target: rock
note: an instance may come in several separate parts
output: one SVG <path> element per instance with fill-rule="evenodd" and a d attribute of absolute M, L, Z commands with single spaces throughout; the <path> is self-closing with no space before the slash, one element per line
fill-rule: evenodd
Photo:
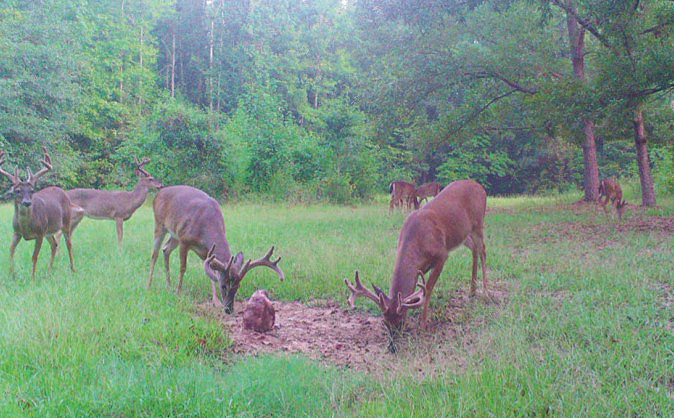
<path fill-rule="evenodd" d="M 246 304 L 243 315 L 243 320 L 244 328 L 253 330 L 259 332 L 267 332 L 273 328 L 275 321 L 275 311 L 271 302 L 265 290 L 257 290 L 251 297 Z"/>

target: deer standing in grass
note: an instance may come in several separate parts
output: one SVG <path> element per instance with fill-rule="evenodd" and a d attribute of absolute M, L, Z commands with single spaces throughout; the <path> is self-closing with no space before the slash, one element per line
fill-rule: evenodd
<path fill-rule="evenodd" d="M 122 248 L 123 232 L 123 225 L 145 201 L 147 194 L 151 189 L 158 189 L 163 186 L 142 168 L 151 160 L 147 159 L 140 161 L 134 157 L 136 166 L 135 172 L 138 177 L 138 181 L 133 191 L 129 192 L 121 191 L 115 192 L 84 188 L 73 189 L 66 192 L 71 201 L 85 210 L 73 216 L 73 231 L 85 216 L 95 219 L 107 219 L 114 220 L 116 224 L 118 246 Z"/>
<path fill-rule="evenodd" d="M 37 192 L 33 192 L 38 179 L 53 168 L 48 153 L 44 149 L 44 158 L 41 162 L 44 167 L 34 174 L 27 168 L 28 179 L 23 181 L 19 178 L 18 167 L 13 175 L 0 168 L 0 173 L 10 179 L 12 183 L 12 187 L 10 191 L 14 196 L 13 238 L 10 247 L 10 274 L 14 276 L 14 252 L 21 239 L 28 240 L 35 240 L 35 244 L 32 259 L 32 279 L 35 279 L 36 264 L 44 237 L 46 237 L 51 247 L 51 256 L 49 266 L 49 271 L 51 270 L 58 245 L 54 235 L 63 230 L 64 236 L 69 255 L 70 269 L 75 272 L 72 252 L 71 235 L 72 230 L 71 219 L 72 214 L 81 212 L 81 208 L 72 205 L 65 192 L 60 187 L 48 187 Z M 5 162 L 4 151 L 0 151 L 0 166 Z"/>
<path fill-rule="evenodd" d="M 606 206 L 610 200 L 611 205 L 615 205 L 616 211 L 619 219 L 621 220 L 627 204 L 626 201 L 622 200 L 622 191 L 620 185 L 614 179 L 605 179 L 600 182 L 599 191 L 600 196 L 598 202 L 602 207 L 608 217 L 608 213 Z M 602 197 L 606 198 L 602 203 Z"/>
<path fill-rule="evenodd" d="M 430 197 L 434 197 L 440 192 L 441 188 L 440 184 L 435 182 L 429 182 L 431 183 L 426 183 L 418 187 L 415 192 L 420 205 L 422 201 L 426 200 Z"/>
<path fill-rule="evenodd" d="M 430 202 L 422 208 L 410 214 L 405 221 L 400 233 L 394 269 L 388 296 L 380 289 L 373 285 L 374 293 L 363 287 L 356 271 L 354 286 L 344 279 L 346 285 L 351 292 L 348 302 L 353 308 L 356 296 L 364 296 L 375 302 L 383 314 L 384 323 L 389 332 L 390 338 L 389 351 L 395 351 L 395 337 L 402 329 L 408 309 L 423 307 L 420 323 L 421 328 L 426 328 L 430 296 L 451 250 L 463 244 L 471 249 L 473 258 L 470 297 L 475 295 L 477 284 L 477 266 L 479 257 L 482 265 L 483 291 L 487 297 L 486 252 L 483 233 L 483 224 L 486 208 L 486 193 L 481 185 L 471 180 L 454 181 L 446 187 Z M 423 276 L 432 269 L 427 282 Z"/>
<path fill-rule="evenodd" d="M 274 249 L 273 245 L 265 256 L 253 262 L 249 260 L 243 265 L 243 253 L 239 252 L 236 256 L 232 256 L 225 234 L 225 227 L 222 213 L 218 203 L 204 192 L 189 186 L 180 185 L 162 188 L 154 199 L 153 205 L 155 225 L 154 234 L 154 243 L 149 276 L 147 287 L 151 287 L 154 268 L 162 242 L 167 232 L 171 235 L 163 248 L 167 284 L 170 284 L 169 258 L 172 251 L 179 246 L 180 260 L 180 272 L 177 293 L 181 290 L 188 252 L 192 250 L 203 260 L 205 273 L 211 279 L 213 304 L 222 304 L 226 313 L 232 313 L 234 299 L 243 278 L 253 268 L 263 266 L 272 269 L 283 281 L 284 275 L 278 265 L 280 258 L 273 262 L 270 258 Z M 220 288 L 222 301 L 218 300 L 216 286 L 216 282 Z"/>
<path fill-rule="evenodd" d="M 402 181 L 391 182 L 389 186 L 389 193 L 391 194 L 391 198 L 389 208 L 389 214 L 395 207 L 408 208 L 414 206 L 415 210 L 420 207 L 416 198 L 415 187 L 413 184 Z"/>

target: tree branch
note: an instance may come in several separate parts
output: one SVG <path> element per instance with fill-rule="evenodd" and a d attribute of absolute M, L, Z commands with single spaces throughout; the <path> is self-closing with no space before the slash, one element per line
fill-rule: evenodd
<path fill-rule="evenodd" d="M 560 8 L 566 13 L 572 16 L 581 26 L 583 28 L 589 32 L 605 46 L 610 49 L 612 49 L 612 45 L 610 43 L 607 38 L 600 34 L 597 29 L 592 26 L 589 22 L 579 16 L 573 8 L 559 0 L 550 0 L 552 4 L 556 5 Z"/>

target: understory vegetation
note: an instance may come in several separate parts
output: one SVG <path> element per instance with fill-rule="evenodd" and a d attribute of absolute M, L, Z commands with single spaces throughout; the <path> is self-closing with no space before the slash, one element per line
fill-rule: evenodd
<path fill-rule="evenodd" d="M 210 299 L 210 284 L 196 255 L 190 254 L 182 294 L 175 294 L 179 258 L 174 254 L 171 265 L 174 279 L 168 288 L 159 266 L 151 290 L 145 289 L 152 243 L 152 210 L 146 204 L 125 225 L 124 248 L 117 250 L 113 222 L 84 220 L 73 236 L 76 273 L 70 273 L 64 248 L 57 258 L 52 274 L 47 273 L 48 246 L 41 251 L 35 283 L 30 281 L 32 242 L 20 242 L 16 257 L 16 277 L 7 277 L 7 245 L 0 256 L 0 414 L 4 416 L 137 416 L 457 416 L 510 415 L 615 416 L 674 416 L 674 325 L 673 321 L 674 269 L 674 200 L 661 196 L 658 209 L 630 208 L 620 223 L 592 205 L 577 205 L 577 193 L 548 197 L 489 198 L 485 228 L 490 284 L 506 290 L 508 296 L 495 305 L 476 298 L 462 318 L 442 318 L 448 292 L 469 286 L 471 256 L 464 247 L 452 252 L 433 294 L 431 310 L 436 320 L 464 321 L 472 331 L 451 341 L 442 341 L 458 360 L 434 366 L 438 372 L 422 376 L 399 373 L 389 365 L 405 357 L 386 353 L 386 346 L 370 348 L 381 353 L 378 368 L 370 373 L 344 369 L 296 355 L 278 354 L 251 357 L 232 355 L 230 337 L 217 321 L 195 314 L 194 304 Z M 254 270 L 243 282 L 237 297 L 245 300 L 257 288 L 266 288 L 277 301 L 335 300 L 345 307 L 346 291 L 342 279 L 357 270 L 367 280 L 387 290 L 403 215 L 384 216 L 388 208 L 383 196 L 373 202 L 350 207 L 321 204 L 298 206 L 250 202 L 222 206 L 231 247 L 249 257 L 258 257 L 274 244 L 287 280 L 281 283 L 273 274 Z M 12 206 L 0 206 L 0 235 L 8 242 L 11 232 Z M 357 309 L 380 315 L 368 301 L 357 303 Z M 626 188 L 627 201 L 638 197 L 638 188 Z M 413 341 L 406 350 L 415 350 Z"/>

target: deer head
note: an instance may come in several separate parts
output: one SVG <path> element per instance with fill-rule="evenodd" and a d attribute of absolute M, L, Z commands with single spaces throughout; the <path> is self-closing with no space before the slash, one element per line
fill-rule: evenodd
<path fill-rule="evenodd" d="M 235 256 L 231 256 L 226 265 L 216 258 L 215 253 L 215 245 L 213 243 L 204 262 L 204 269 L 208 277 L 220 286 L 222 301 L 225 312 L 229 314 L 233 311 L 233 307 L 234 299 L 241 282 L 247 273 L 254 268 L 263 266 L 271 269 L 276 272 L 282 282 L 284 278 L 284 274 L 278 266 L 281 256 L 275 262 L 270 259 L 274 249 L 273 245 L 265 256 L 255 261 L 249 260 L 243 265 L 244 256 L 241 251 Z"/>
<path fill-rule="evenodd" d="M 139 179 L 139 184 L 150 189 L 160 189 L 163 185 L 147 172 L 144 168 L 145 165 L 151 161 L 147 158 L 145 158 L 140 162 L 137 157 L 134 157 L 134 161 L 136 165 L 135 172 Z"/>
<path fill-rule="evenodd" d="M 400 292 L 397 293 L 396 297 L 390 298 L 379 288 L 373 285 L 374 293 L 365 288 L 360 281 L 358 272 L 355 273 L 355 285 L 351 285 L 346 278 L 344 281 L 351 293 L 348 302 L 351 307 L 355 307 L 355 301 L 356 297 L 361 296 L 367 297 L 376 303 L 382 313 L 384 320 L 384 324 L 388 331 L 389 335 L 389 350 L 394 353 L 395 349 L 394 342 L 396 338 L 402 331 L 407 312 L 407 310 L 422 306 L 427 296 L 427 292 L 426 281 L 424 275 L 421 271 L 417 271 L 418 278 L 420 279 L 415 286 L 420 289 L 403 299 Z"/>
<path fill-rule="evenodd" d="M 38 179 L 47 172 L 52 169 L 51 160 L 46 150 L 43 146 L 44 158 L 41 162 L 44 167 L 34 174 L 32 172 L 29 167 L 27 170 L 28 177 L 24 182 L 19 178 L 18 167 L 15 169 L 15 173 L 11 174 L 0 167 L 0 174 L 2 174 L 9 178 L 12 183 L 10 191 L 14 196 L 15 204 L 19 207 L 30 208 L 32 205 L 32 196 Z M 0 151 L 0 166 L 5 163 L 4 151 Z"/>

